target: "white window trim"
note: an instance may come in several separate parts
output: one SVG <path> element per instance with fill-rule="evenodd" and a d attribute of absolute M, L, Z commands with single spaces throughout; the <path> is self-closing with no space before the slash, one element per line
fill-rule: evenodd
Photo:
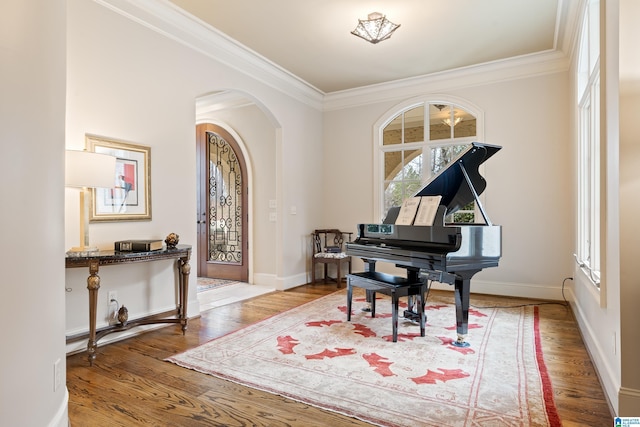
<path fill-rule="evenodd" d="M 604 225 L 604 218 L 601 209 L 603 199 L 601 174 L 603 173 L 601 122 L 603 118 L 601 112 L 600 51 L 596 57 L 591 57 L 594 52 L 592 42 L 600 45 L 599 30 L 590 33 L 589 25 L 601 25 L 590 13 L 600 7 L 599 0 L 585 2 L 581 21 L 582 27 L 578 42 L 576 73 L 577 149 L 577 183 L 578 187 L 576 241 L 576 261 L 579 269 L 590 284 L 590 291 L 599 298 L 600 307 L 606 308 L 606 292 L 605 283 L 602 279 L 602 262 L 605 256 L 603 252 L 604 246 L 601 239 Z M 590 182 L 585 185 L 584 181 L 588 178 Z M 597 146 L 593 146 L 596 138 Z"/>

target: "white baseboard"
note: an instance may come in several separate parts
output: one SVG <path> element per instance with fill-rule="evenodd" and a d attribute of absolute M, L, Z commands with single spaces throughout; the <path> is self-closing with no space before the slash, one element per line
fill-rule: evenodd
<path fill-rule="evenodd" d="M 472 279 L 471 288 L 471 293 L 527 298 L 545 300 L 554 300 L 563 301 L 562 290 L 556 287 L 545 285 L 516 283 L 508 282 L 491 282 Z M 432 289 L 447 290 L 451 291 L 455 288 L 451 285 L 433 282 Z"/>
<path fill-rule="evenodd" d="M 277 290 L 286 290 L 291 289 L 304 284 L 309 283 L 309 279 L 306 272 L 284 278 L 280 278 L 276 280 L 276 286 L 275 286 Z"/>
<path fill-rule="evenodd" d="M 70 421 L 68 415 L 68 409 L 69 395 L 68 390 L 65 386 L 64 393 L 65 391 L 64 397 L 56 413 L 49 423 L 47 427 L 71 427 Z"/>
<path fill-rule="evenodd" d="M 610 362 L 611 359 L 607 351 L 599 341 L 590 321 L 582 307 L 575 302 L 576 298 L 571 289 L 567 290 L 572 309 L 580 330 L 581 336 L 598 377 L 601 383 L 610 408 L 615 413 L 620 404 L 619 400 L 620 384 L 618 376 L 615 369 Z"/>
<path fill-rule="evenodd" d="M 253 281 L 251 284 L 259 285 L 261 286 L 276 287 L 276 274 L 254 273 L 253 276 Z"/>
<path fill-rule="evenodd" d="M 201 310 L 205 311 L 251 298 L 273 292 L 275 292 L 275 288 L 270 286 L 265 286 L 256 284 L 240 283 L 236 283 L 232 285 L 205 291 L 198 294 L 198 299 L 200 303 Z"/>

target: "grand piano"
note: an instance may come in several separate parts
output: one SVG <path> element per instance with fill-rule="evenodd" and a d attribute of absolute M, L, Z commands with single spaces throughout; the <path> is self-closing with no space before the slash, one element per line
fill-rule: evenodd
<path fill-rule="evenodd" d="M 483 207 L 479 197 L 486 188 L 486 182 L 479 172 L 479 166 L 495 154 L 502 147 L 477 142 L 473 142 L 444 168 L 439 171 L 415 196 L 442 196 L 432 226 L 397 225 L 396 221 L 401 207 L 393 207 L 388 211 L 382 224 L 357 224 L 357 237 L 353 242 L 345 244 L 347 255 L 363 258 L 366 272 L 375 272 L 376 261 L 388 262 L 406 270 L 408 282 L 414 282 L 432 280 L 454 286 L 457 334 L 454 346 L 467 347 L 468 321 L 471 277 L 483 269 L 498 266 L 501 255 L 501 226 L 492 224 Z M 474 200 L 485 223 L 445 223 L 445 217 L 461 209 Z M 409 310 L 404 313 L 406 317 L 415 318 L 418 314 Z"/>

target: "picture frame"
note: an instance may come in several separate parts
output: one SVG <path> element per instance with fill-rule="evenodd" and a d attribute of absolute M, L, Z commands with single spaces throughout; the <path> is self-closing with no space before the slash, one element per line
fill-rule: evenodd
<path fill-rule="evenodd" d="M 114 176 L 114 184 L 112 188 L 92 188 L 91 195 L 90 222 L 109 221 L 128 221 L 151 220 L 151 206 L 150 157 L 151 151 L 150 147 L 123 141 L 87 134 L 85 138 L 86 150 L 98 153 L 108 154 L 116 157 L 116 170 Z"/>

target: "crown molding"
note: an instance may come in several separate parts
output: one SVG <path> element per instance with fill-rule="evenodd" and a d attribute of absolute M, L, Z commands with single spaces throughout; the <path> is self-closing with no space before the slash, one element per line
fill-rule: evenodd
<path fill-rule="evenodd" d="M 313 108 L 321 111 L 323 103 L 323 92 L 211 26 L 187 13 L 167 0 L 93 0 L 97 3 L 123 16 L 198 52 Z M 211 88 L 224 90 L 233 88 Z"/>
<path fill-rule="evenodd" d="M 555 48 L 544 52 L 532 54 L 404 79 L 335 92 L 325 93 L 211 26 L 187 13 L 167 0 L 93 0 L 101 5 L 196 51 L 315 109 L 323 111 L 329 111 L 413 97 L 418 93 L 440 92 L 567 71 L 570 67 L 572 48 L 575 43 L 580 9 L 579 3 L 571 0 L 559 0 L 557 21 L 565 23 L 556 29 Z M 219 90 L 233 90 L 237 88 L 227 87 Z"/>
<path fill-rule="evenodd" d="M 575 53 L 579 34 L 581 18 L 587 5 L 586 0 L 559 0 L 556 21 L 556 35 L 554 43 L 555 48 L 562 51 L 571 59 Z"/>
<path fill-rule="evenodd" d="M 464 88 L 496 83 L 567 71 L 570 65 L 570 60 L 563 52 L 556 50 L 551 50 L 545 52 L 528 55 L 435 73 L 342 91 L 326 94 L 324 100 L 324 111 L 336 110 L 412 97 L 419 93 L 444 92 Z"/>

